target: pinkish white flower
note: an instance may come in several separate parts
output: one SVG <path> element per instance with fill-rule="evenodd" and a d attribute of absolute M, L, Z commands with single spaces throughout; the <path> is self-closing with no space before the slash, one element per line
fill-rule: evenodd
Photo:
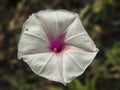
<path fill-rule="evenodd" d="M 32 71 L 39 75 L 40 76 L 47 78 L 47 79 L 63 83 L 64 84 L 69 83 L 75 78 L 82 74 L 95 57 L 98 51 L 94 43 L 85 30 L 82 24 L 78 14 L 69 11 L 63 10 L 43 10 L 36 13 L 32 14 L 26 21 L 23 26 L 22 32 L 18 46 L 18 57 L 19 59 L 23 58 L 24 61 L 31 67 Z"/>

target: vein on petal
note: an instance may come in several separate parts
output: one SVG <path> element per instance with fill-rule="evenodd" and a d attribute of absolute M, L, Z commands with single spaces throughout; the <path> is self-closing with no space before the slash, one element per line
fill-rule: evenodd
<path fill-rule="evenodd" d="M 55 22 L 56 26 L 55 24 L 56 27 L 56 31 L 58 32 L 58 23 L 57 16 L 58 18 L 57 13 L 56 11 L 55 14 L 56 18 L 55 16 L 56 20 L 55 18 L 56 21 Z"/>
<path fill-rule="evenodd" d="M 46 42 L 49 42 L 45 39 L 40 37 L 29 32 L 29 33 L 24 32 L 24 34 L 28 35 L 39 38 L 40 39 Z"/>
<path fill-rule="evenodd" d="M 54 53 L 51 53 L 48 57 L 45 63 L 42 68 L 38 71 L 38 74 L 42 73 L 41 72 L 49 61 L 52 57 Z"/>
<path fill-rule="evenodd" d="M 74 46 L 80 49 L 81 51 L 81 49 L 87 52 L 95 52 L 99 51 L 95 46 L 95 44 L 92 50 L 88 49 L 90 50 L 86 49 L 88 48 L 82 47 L 81 48 L 75 45 Z"/>
<path fill-rule="evenodd" d="M 77 49 L 77 53 L 78 52 L 82 54 L 84 53 L 81 53 L 81 51 L 85 52 L 86 54 L 89 53 L 93 53 L 98 51 L 98 49 L 97 49 L 94 51 L 90 51 L 77 47 L 75 47 L 79 49 Z M 71 49 L 70 51 L 76 51 L 75 49 Z"/>
<path fill-rule="evenodd" d="M 62 53 L 58 53 L 60 54 L 56 54 L 58 58 L 60 58 L 58 61 L 59 69 L 60 75 L 64 84 L 65 84 L 65 81 L 63 75 L 63 57 Z"/>
<path fill-rule="evenodd" d="M 83 68 L 76 62 L 72 56 L 73 55 L 71 55 L 67 53 L 66 54 L 70 57 L 68 58 L 72 58 L 71 59 L 79 68 L 83 70 Z"/>
<path fill-rule="evenodd" d="M 50 52 L 48 49 L 44 50 L 46 49 L 31 49 L 27 51 L 23 50 L 17 50 L 22 53 L 19 53 L 21 57 L 29 55 L 37 54 Z"/>
<path fill-rule="evenodd" d="M 46 25 L 42 22 L 40 16 L 38 17 L 37 15 L 33 14 L 36 19 L 40 24 L 44 31 L 49 41 L 49 43 L 51 43 L 50 40 L 50 38 L 54 38 L 53 37 L 52 33 L 48 30 Z M 39 22 L 38 20 L 39 18 Z"/>
<path fill-rule="evenodd" d="M 79 33 L 81 34 L 77 34 L 70 37 L 65 40 L 65 42 L 66 42 L 79 36 L 86 34 L 87 33 Z"/>
<path fill-rule="evenodd" d="M 84 54 L 79 51 L 81 51 L 85 52 L 87 54 L 88 53 L 92 53 L 100 51 L 95 47 L 94 46 L 95 50 L 91 51 L 92 50 L 87 50 L 85 47 L 84 49 L 74 45 L 75 46 L 71 45 L 67 45 L 67 48 L 70 48 L 66 50 L 71 51 L 76 51 L 82 54 Z"/>
<path fill-rule="evenodd" d="M 72 19 L 74 20 L 67 26 L 66 27 L 63 33 L 66 33 L 67 35 L 67 31 L 68 33 L 70 29 L 69 29 L 71 25 L 75 22 L 76 16 Z"/>

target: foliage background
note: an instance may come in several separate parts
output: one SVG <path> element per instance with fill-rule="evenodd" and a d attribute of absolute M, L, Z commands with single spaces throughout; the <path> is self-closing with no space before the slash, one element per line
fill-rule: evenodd
<path fill-rule="evenodd" d="M 0 0 L 0 90 L 120 90 L 120 0 Z M 50 8 L 57 9 L 61 8 L 73 11 L 79 13 L 79 14 L 86 29 L 89 34 L 95 42 L 100 50 L 100 51 L 93 62 L 92 63 L 87 69 L 84 74 L 79 77 L 71 83 L 66 86 L 63 86 L 62 84 L 49 81 L 34 74 L 30 69 L 27 64 L 22 61 L 17 59 L 17 45 L 21 31 L 22 25 L 23 23 L 28 17 L 31 13 L 36 12 L 42 9 L 47 9 Z"/>

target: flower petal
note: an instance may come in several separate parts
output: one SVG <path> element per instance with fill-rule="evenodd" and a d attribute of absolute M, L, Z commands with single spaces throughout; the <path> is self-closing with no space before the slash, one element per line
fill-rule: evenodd
<path fill-rule="evenodd" d="M 66 35 L 65 39 L 65 43 L 71 45 L 84 49 L 90 51 L 96 51 L 97 50 L 95 44 L 94 43 L 87 33 L 82 25 L 82 24 L 78 16 L 76 16 L 76 18 L 69 29 Z"/>
<path fill-rule="evenodd" d="M 38 74 L 44 67 L 46 63 L 47 63 L 50 58 L 51 60 L 51 54 L 49 53 L 38 53 L 40 54 L 36 54 L 32 55 L 33 54 L 29 55 L 25 55 L 23 56 L 23 60 L 30 66 L 33 71 L 34 72 Z M 46 57 L 47 56 L 49 57 Z"/>
<path fill-rule="evenodd" d="M 70 83 L 73 79 L 82 74 L 88 66 L 92 61 L 96 55 L 97 53 L 97 51 L 93 52 L 89 52 L 82 49 L 71 46 L 67 47 L 70 49 L 65 50 L 63 56 L 63 73 L 64 79 L 66 83 Z"/>
<path fill-rule="evenodd" d="M 64 83 L 60 74 L 60 70 L 59 65 L 58 58 L 55 53 L 41 53 L 43 54 L 39 53 L 41 54 L 29 55 L 27 55 L 23 56 L 24 61 L 30 66 L 33 72 L 34 72 L 40 76 L 47 78 L 47 79 L 59 82 Z"/>
<path fill-rule="evenodd" d="M 58 28 L 58 33 L 56 34 L 60 33 L 65 32 L 66 29 L 69 28 L 70 24 L 71 26 L 71 22 L 72 24 L 75 19 L 76 15 L 76 14 L 69 11 L 64 10 L 60 9 L 62 10 L 57 10 L 56 13 L 57 18 L 57 22 L 58 26 L 57 24 Z"/>
<path fill-rule="evenodd" d="M 30 54 L 34 54 L 43 52 L 47 52 L 49 51 L 48 46 L 49 48 L 49 42 L 46 34 L 42 27 L 35 17 L 33 13 L 26 21 L 23 26 L 23 27 L 20 39 L 18 46 L 18 58 L 20 59 L 23 55 Z"/>
<path fill-rule="evenodd" d="M 18 57 L 19 59 L 23 57 L 21 56 L 32 54 L 42 53 L 45 52 L 49 52 L 48 45 L 47 43 L 46 45 L 46 42 L 38 38 L 28 34 L 24 34 L 24 32 L 21 36 L 18 46 Z"/>
<path fill-rule="evenodd" d="M 23 26 L 22 31 L 22 33 L 30 34 L 39 38 L 46 41 L 46 42 L 50 42 L 48 40 L 48 38 L 44 29 L 37 19 L 33 13 L 26 21 Z"/>
<path fill-rule="evenodd" d="M 40 22 L 41 22 L 45 30 L 51 33 L 52 33 L 52 34 L 54 37 L 62 32 L 73 22 L 75 18 L 75 14 L 72 13 L 68 11 L 64 10 L 45 10 L 41 11 L 35 14 L 39 21 Z"/>
<path fill-rule="evenodd" d="M 54 53 L 51 59 L 52 60 L 48 60 L 50 61 L 45 65 L 44 69 L 40 72 L 40 75 L 49 79 L 50 80 L 51 80 L 63 83 L 64 84 L 63 78 L 62 78 L 60 70 L 61 69 L 59 64 L 59 60 L 58 62 L 59 58 L 55 55 L 57 54 Z"/>

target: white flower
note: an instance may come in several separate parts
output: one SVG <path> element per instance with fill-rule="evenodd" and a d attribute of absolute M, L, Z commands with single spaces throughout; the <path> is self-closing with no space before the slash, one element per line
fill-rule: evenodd
<path fill-rule="evenodd" d="M 95 57 L 98 51 L 94 43 L 87 33 L 83 27 L 80 19 L 78 14 L 69 11 L 63 10 L 43 10 L 36 13 L 32 14 L 26 21 L 23 26 L 22 32 L 18 46 L 18 57 L 19 59 L 23 58 L 24 61 L 31 67 L 32 71 L 39 75 L 40 76 L 47 78 L 47 79 L 63 83 L 63 84 L 70 83 L 73 79 L 82 74 Z"/>

